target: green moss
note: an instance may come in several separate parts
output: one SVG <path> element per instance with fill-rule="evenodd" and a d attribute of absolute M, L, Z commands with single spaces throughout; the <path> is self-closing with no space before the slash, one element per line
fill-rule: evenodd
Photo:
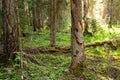
<path fill-rule="evenodd" d="M 85 67 L 86 67 L 84 62 L 80 62 L 82 63 L 79 63 L 77 67 L 74 69 L 73 70 L 73 74 L 77 77 L 81 77 L 79 76 L 84 75 L 84 73 Z"/>

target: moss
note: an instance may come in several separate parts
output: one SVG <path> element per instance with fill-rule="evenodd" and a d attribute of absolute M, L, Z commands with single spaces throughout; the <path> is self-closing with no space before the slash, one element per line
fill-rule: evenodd
<path fill-rule="evenodd" d="M 74 69 L 73 70 L 73 74 L 77 77 L 83 76 L 85 74 L 83 74 L 86 67 L 85 63 L 83 62 L 79 63 L 78 66 Z"/>

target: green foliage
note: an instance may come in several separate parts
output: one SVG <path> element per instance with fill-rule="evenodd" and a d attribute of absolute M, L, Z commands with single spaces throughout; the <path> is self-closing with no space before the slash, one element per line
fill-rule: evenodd
<path fill-rule="evenodd" d="M 62 54 L 31 54 L 29 55 L 34 55 L 40 63 L 41 64 L 37 64 L 28 59 L 27 58 L 23 59 L 24 67 L 21 72 L 19 69 L 20 69 L 20 59 L 21 61 L 20 55 L 21 53 L 20 52 L 16 52 L 16 57 L 13 64 L 13 67 L 11 68 L 0 67 L 0 80 L 21 80 L 21 74 L 22 72 L 22 76 L 28 80 L 60 80 L 65 77 L 66 79 L 63 80 L 72 80 L 72 76 L 68 74 L 69 70 L 68 71 L 71 61 L 71 57 L 70 53 L 66 54 L 60 53 Z M 34 47 L 45 46 L 49 46 L 50 42 L 50 31 L 48 30 L 46 26 L 47 24 L 47 20 L 49 17 L 49 12 L 50 8 L 49 3 L 48 5 L 49 0 L 42 0 L 43 5 L 42 5 L 44 9 L 41 10 L 42 14 L 42 18 L 45 25 L 42 31 L 40 32 L 33 32 L 33 28 L 30 24 L 32 21 L 32 17 L 29 16 L 32 15 L 33 4 L 35 4 L 37 0 L 18 0 L 19 6 L 19 16 L 20 20 L 21 32 L 28 33 L 26 37 L 22 37 L 22 43 L 23 47 Z M 84 72 L 85 77 L 86 75 L 86 80 L 97 80 L 96 77 L 97 77 L 102 80 L 107 80 L 109 76 L 108 73 L 110 74 L 113 72 L 108 71 L 107 67 L 109 66 L 116 67 L 116 71 L 115 71 L 118 75 L 119 77 L 119 72 L 116 72 L 120 70 L 119 64 L 120 64 L 119 60 L 120 52 L 120 47 L 117 45 L 119 44 L 117 41 L 117 44 L 113 44 L 119 48 L 115 51 L 113 51 L 109 49 L 109 54 L 108 54 L 106 49 L 102 46 L 103 47 L 90 47 L 85 49 L 87 57 L 86 58 L 86 63 L 87 65 L 86 72 Z M 60 11 L 58 15 L 59 21 L 57 28 L 58 29 L 56 35 L 56 45 L 59 46 L 70 46 L 71 44 L 71 38 L 70 27 L 71 23 L 70 11 L 70 2 L 66 0 L 58 0 L 59 9 L 58 7 L 57 9 L 61 10 Z M 93 36 L 85 36 L 84 39 L 85 43 L 90 42 L 100 41 L 105 40 L 111 39 L 116 37 L 116 35 L 119 35 L 120 32 L 117 28 L 120 28 L 120 25 L 113 25 L 113 27 L 116 27 L 116 29 L 113 28 L 111 29 L 105 29 L 106 25 L 101 25 L 98 24 L 96 20 L 92 19 L 90 21 L 90 29 L 89 29 L 93 34 Z M 114 8 L 113 15 L 113 23 L 119 23 L 119 19 L 120 19 L 118 15 L 119 15 L 119 0 L 115 0 L 114 3 L 116 4 L 112 7 Z M 88 5 L 92 7 L 93 8 L 96 2 L 95 0 L 89 0 Z M 2 25 L 2 21 L 0 18 L 0 34 L 2 34 L 1 23 Z M 28 7 L 27 12 L 24 8 L 25 7 L 24 3 L 28 3 L 27 6 Z M 0 13 L 2 13 L 2 7 L 0 4 Z M 113 56 L 113 60 L 110 59 L 110 56 Z M 27 14 L 29 13 L 28 11 L 30 11 L 30 15 Z M 78 70 L 76 72 L 79 70 L 84 71 L 78 68 Z M 111 77 L 116 80 L 113 76 Z M 1 15 L 0 15 L 1 18 L 3 16 Z M 0 62 L 0 66 L 2 65 Z M 118 13 L 115 12 L 118 11 Z M 69 14 L 67 13 L 68 11 L 69 13 Z M 102 28 L 101 26 L 102 26 L 104 27 Z M 120 37 L 120 36 L 118 36 L 117 37 Z"/>
<path fill-rule="evenodd" d="M 20 77 L 20 75 L 16 75 L 19 73 L 13 68 L 0 68 L 0 73 L 1 71 L 0 76 L 0 80 L 21 80 Z"/>
<path fill-rule="evenodd" d="M 91 23 L 92 28 L 92 32 L 95 33 L 97 31 L 97 27 L 99 27 L 97 21 L 93 19 L 92 19 L 90 23 Z"/>
<path fill-rule="evenodd" d="M 114 30 L 106 29 L 99 29 L 98 31 L 94 33 L 94 37 L 89 36 L 85 36 L 84 38 L 85 42 L 91 42 L 100 41 L 107 40 L 113 38 L 114 38 L 115 35 L 117 35 L 117 32 L 116 34 Z"/>
<path fill-rule="evenodd" d="M 28 47 L 26 46 L 32 47 L 45 46 L 49 45 L 50 36 L 49 38 L 50 33 L 49 30 L 43 30 L 42 32 L 38 33 L 33 33 L 33 35 L 31 35 L 31 34 L 26 37 L 27 38 L 22 38 L 22 43 L 24 43 L 23 46 Z"/>
<path fill-rule="evenodd" d="M 37 33 L 33 33 L 33 35 L 28 35 L 27 37 L 23 38 L 22 39 L 22 43 L 24 43 L 23 46 L 28 47 L 26 46 L 32 47 L 45 46 L 49 46 L 50 42 L 50 31 L 48 30 L 44 30 L 41 32 Z M 71 41 L 70 35 L 71 37 L 70 33 L 65 34 L 67 33 L 65 32 L 57 32 L 56 35 L 56 45 L 61 46 L 65 45 L 63 44 L 70 45 Z"/>
<path fill-rule="evenodd" d="M 34 55 L 40 63 L 39 65 L 35 63 L 28 59 L 29 60 L 25 59 L 24 61 L 26 66 L 22 69 L 22 76 L 27 79 L 30 80 L 30 79 L 33 80 L 33 79 L 36 80 L 60 80 L 64 78 L 66 79 L 64 80 L 72 80 L 72 76 L 68 74 L 69 70 L 68 71 L 71 61 L 71 57 L 70 53 L 64 54 L 60 53 L 62 54 L 32 54 L 30 55 Z M 87 57 L 86 62 L 86 68 L 84 73 L 83 71 L 83 73 L 86 78 L 86 80 L 96 80 L 96 76 L 97 77 L 102 80 L 107 80 L 107 77 L 105 76 L 108 76 L 107 66 L 110 65 L 111 63 L 109 65 L 108 63 L 109 60 L 108 57 L 105 52 L 103 48 L 99 47 L 95 47 L 97 48 L 86 48 L 86 53 Z M 3 72 L 1 73 L 0 74 L 0 80 L 20 80 L 20 74 L 17 73 L 16 69 L 14 68 L 0 68 L 0 72 Z M 114 63 L 112 62 L 112 66 L 116 67 L 120 69 L 119 66 L 120 62 L 117 59 L 119 58 L 117 54 L 120 52 L 119 48 L 118 50 L 110 53 L 110 55 L 113 55 L 115 57 L 116 61 Z M 20 71 L 18 72 L 20 73 Z M 11 76 L 12 74 L 12 78 Z M 100 52 L 97 52 L 98 51 Z M 118 75 L 119 77 L 119 74 Z"/>
<path fill-rule="evenodd" d="M 60 55 L 45 54 L 44 54 L 39 54 L 35 55 L 40 62 L 40 65 L 36 65 L 36 64 L 29 61 L 27 65 L 30 66 L 26 68 L 23 70 L 27 73 L 28 71 L 29 75 L 27 78 L 38 80 L 40 79 L 42 80 L 46 79 L 47 80 L 51 80 L 58 79 L 58 80 L 63 77 L 64 74 L 68 72 L 68 68 L 70 65 L 71 58 L 70 55 L 65 54 L 67 55 L 62 54 Z"/>
<path fill-rule="evenodd" d="M 15 57 L 13 66 L 15 67 L 13 68 L 20 68 L 20 60 L 21 60 L 20 56 L 21 52 L 15 52 L 16 57 Z"/>
<path fill-rule="evenodd" d="M 92 72 L 88 72 L 86 75 L 87 79 L 90 80 L 96 80 L 93 73 Z"/>

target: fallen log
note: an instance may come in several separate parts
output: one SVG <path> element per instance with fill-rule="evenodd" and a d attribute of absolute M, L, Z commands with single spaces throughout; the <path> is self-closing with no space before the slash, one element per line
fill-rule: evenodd
<path fill-rule="evenodd" d="M 71 51 L 71 47 L 70 46 L 62 47 L 45 47 L 41 46 L 43 47 L 38 47 L 30 48 L 32 47 L 23 48 L 23 51 L 26 53 L 31 53 L 29 54 L 35 53 L 33 54 L 40 53 L 58 53 L 63 52 L 61 53 L 66 53 Z"/>
<path fill-rule="evenodd" d="M 93 46 L 94 47 L 99 46 L 103 46 L 105 44 L 112 44 L 113 41 L 111 40 L 105 40 L 107 41 L 97 42 L 93 42 L 85 44 L 85 47 L 89 47 Z"/>
<path fill-rule="evenodd" d="M 120 45 L 120 39 L 113 39 L 109 40 L 105 40 L 100 42 L 93 42 L 87 43 L 86 42 L 85 47 L 90 47 L 103 46 L 106 44 L 109 46 L 115 46 L 115 44 L 118 48 Z"/>
<path fill-rule="evenodd" d="M 27 53 L 66 53 L 71 52 L 71 46 L 62 46 L 50 47 L 46 47 L 40 46 L 42 47 L 32 47 L 34 48 L 30 47 L 23 48 L 23 51 Z M 109 46 L 113 46 L 113 44 L 119 41 L 120 43 L 120 40 L 104 40 L 106 41 L 98 42 L 93 42 L 87 43 L 84 45 L 86 49 L 86 47 L 91 47 L 104 46 L 106 44 Z"/>
<path fill-rule="evenodd" d="M 39 47 L 29 47 L 23 48 L 23 51 L 26 53 L 34 54 L 41 53 L 66 53 L 71 52 L 71 46 L 61 46 L 51 47 L 47 47 L 41 46 Z M 106 41 L 97 42 L 93 42 L 87 43 L 84 45 L 86 49 L 86 47 L 91 47 L 104 46 L 106 44 L 109 46 L 113 46 L 114 43 L 117 44 L 115 43 L 119 44 L 117 47 L 120 47 L 120 41 L 120 40 L 104 40 Z M 0 54 L 2 55 L 3 52 L 1 50 Z"/>

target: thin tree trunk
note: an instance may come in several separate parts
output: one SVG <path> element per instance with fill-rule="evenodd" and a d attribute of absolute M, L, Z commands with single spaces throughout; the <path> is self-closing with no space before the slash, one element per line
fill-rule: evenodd
<path fill-rule="evenodd" d="M 112 28 L 112 15 L 113 11 L 112 13 L 113 9 L 112 10 L 113 6 L 113 0 L 110 0 L 110 6 L 108 7 L 110 7 L 109 11 L 110 17 L 109 26 L 107 27 Z"/>
<path fill-rule="evenodd" d="M 4 39 L 3 37 L 4 41 L 4 44 L 3 42 L 4 46 L 3 48 L 4 50 L 4 56 L 2 58 L 4 62 L 5 60 L 5 62 L 9 60 L 7 59 L 14 59 L 15 57 L 15 52 L 19 52 L 20 50 L 20 30 L 19 21 L 17 9 L 18 7 L 17 0 L 2 0 L 3 10 L 3 31 Z"/>
<path fill-rule="evenodd" d="M 50 22 L 51 20 L 50 25 L 50 46 L 53 47 L 55 46 L 55 42 L 56 32 L 56 0 L 50 0 L 51 6 L 51 8 L 50 13 L 51 11 L 50 16 Z"/>
<path fill-rule="evenodd" d="M 40 20 L 40 12 L 41 14 L 40 9 L 40 0 L 38 0 L 34 2 L 33 5 L 33 25 L 34 31 L 41 31 L 41 27 L 40 22 L 41 18 Z"/>
<path fill-rule="evenodd" d="M 37 31 L 37 27 L 36 14 L 36 6 L 34 2 L 33 5 L 33 11 L 32 12 L 33 16 L 32 14 L 33 18 L 33 25 L 34 31 Z"/>
<path fill-rule="evenodd" d="M 107 7 L 108 9 L 107 0 L 104 0 L 103 4 L 103 8 L 102 13 L 101 13 L 104 24 L 106 21 L 106 15 L 108 14 L 107 11 L 108 13 Z"/>
<path fill-rule="evenodd" d="M 84 67 L 83 65 L 84 65 L 85 58 L 84 49 L 83 34 L 82 30 L 83 30 L 82 24 L 81 20 L 82 22 L 82 0 L 71 0 L 71 7 L 72 5 L 71 9 L 72 8 L 71 12 L 72 18 L 72 61 L 70 69 L 70 72 L 73 73 L 73 74 L 79 76 L 77 75 L 81 75 Z"/>
<path fill-rule="evenodd" d="M 37 20 L 37 27 L 39 31 L 41 31 L 40 18 L 40 13 L 41 13 L 40 11 L 41 7 L 40 9 L 41 0 L 37 0 L 36 6 L 37 5 L 36 9 L 36 13 L 37 17 L 36 16 Z"/>
<path fill-rule="evenodd" d="M 88 9 L 86 2 L 86 0 L 84 0 L 84 34 L 89 34 L 88 29 L 88 21 L 87 17 Z"/>
<path fill-rule="evenodd" d="M 33 10 L 30 9 L 30 5 L 28 3 L 29 11 L 29 25 L 32 26 L 33 26 L 33 12 L 32 14 Z"/>

